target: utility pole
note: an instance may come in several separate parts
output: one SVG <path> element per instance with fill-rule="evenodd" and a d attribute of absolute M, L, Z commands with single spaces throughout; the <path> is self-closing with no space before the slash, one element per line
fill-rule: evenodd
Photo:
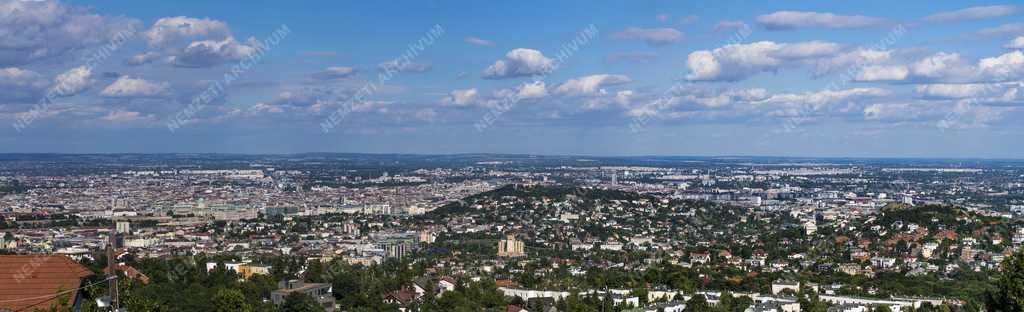
<path fill-rule="evenodd" d="M 107 247 L 108 275 L 107 273 L 108 283 L 108 290 L 112 311 L 118 311 L 119 309 L 118 290 L 115 260 L 115 250 L 117 230 L 116 227 L 116 220 L 112 218 L 113 226 L 109 235 L 109 241 Z"/>

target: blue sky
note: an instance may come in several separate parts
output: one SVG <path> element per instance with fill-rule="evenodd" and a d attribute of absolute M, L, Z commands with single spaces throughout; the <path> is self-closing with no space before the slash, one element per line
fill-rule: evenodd
<path fill-rule="evenodd" d="M 312 152 L 451 153 L 473 152 L 614 155 L 732 155 L 1020 158 L 1024 96 L 1024 7 L 1011 2 L 950 2 L 894 1 L 752 3 L 748 1 L 545 1 L 529 2 L 415 1 L 388 3 L 339 1 L 269 2 L 237 1 L 34 1 L 0 0 L 0 108 L 2 152 L 184 152 L 285 153 Z M 218 94 L 202 94 L 214 84 Z M 368 85 L 374 92 L 359 94 Z"/>

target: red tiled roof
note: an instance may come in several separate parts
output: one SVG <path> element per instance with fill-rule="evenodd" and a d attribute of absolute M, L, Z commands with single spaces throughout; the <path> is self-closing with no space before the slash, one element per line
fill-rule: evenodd
<path fill-rule="evenodd" d="M 92 271 L 63 255 L 0 255 L 0 310 L 7 309 L 16 311 L 21 310 L 44 309 L 59 305 L 58 299 L 67 299 L 67 305 L 71 307 L 77 294 L 73 293 L 55 297 L 59 292 L 71 290 L 80 287 L 82 278 L 92 275 Z"/>

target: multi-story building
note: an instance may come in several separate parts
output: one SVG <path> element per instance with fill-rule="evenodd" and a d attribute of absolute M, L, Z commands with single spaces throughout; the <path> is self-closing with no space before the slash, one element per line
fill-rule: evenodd
<path fill-rule="evenodd" d="M 300 280 L 289 280 L 279 282 L 280 289 L 276 290 L 271 293 L 271 298 L 274 303 L 279 305 L 283 303 L 288 295 L 295 292 L 303 293 L 311 297 L 327 311 L 334 311 L 335 305 L 335 300 L 332 294 L 332 286 L 328 283 L 306 283 Z"/>
<path fill-rule="evenodd" d="M 508 234 L 506 239 L 499 241 L 498 250 L 498 257 L 521 257 L 526 255 L 524 249 L 524 242 L 517 240 L 513 234 Z"/>

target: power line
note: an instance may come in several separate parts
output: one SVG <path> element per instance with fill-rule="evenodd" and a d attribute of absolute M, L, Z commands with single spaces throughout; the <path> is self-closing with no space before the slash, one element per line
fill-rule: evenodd
<path fill-rule="evenodd" d="M 106 282 L 110 279 L 116 279 L 116 277 L 110 277 L 110 278 L 95 282 L 84 286 L 69 290 L 65 291 L 59 292 L 53 295 L 48 295 L 33 297 L 15 299 L 7 300 L 0 301 L 0 303 L 10 302 L 27 301 L 27 300 L 44 299 L 32 304 L 24 307 L 18 310 L 15 310 L 15 312 L 20 311 L 27 311 L 28 309 L 51 300 L 68 293 L 74 292 L 102 283 Z"/>
<path fill-rule="evenodd" d="M 51 298 L 59 296 L 66 293 L 77 291 L 82 289 L 87 288 L 100 283 L 106 282 L 111 279 L 116 279 L 116 277 L 109 277 L 109 278 L 84 286 L 69 290 L 60 292 L 54 295 L 48 295 L 33 297 L 15 299 L 5 300 L 0 300 L 0 303 L 14 302 L 45 298 Z"/>

